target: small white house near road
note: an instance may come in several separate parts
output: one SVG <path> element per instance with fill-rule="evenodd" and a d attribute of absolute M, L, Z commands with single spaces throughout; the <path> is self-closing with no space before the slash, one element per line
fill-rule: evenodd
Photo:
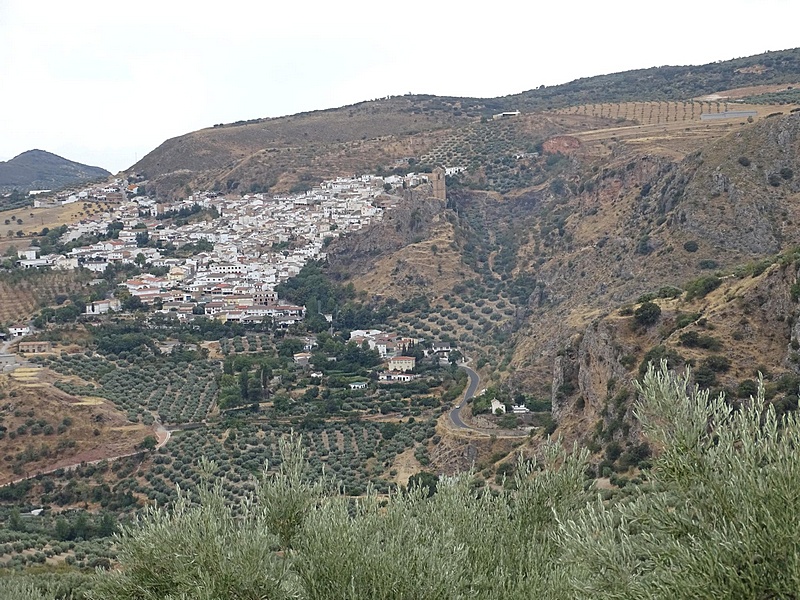
<path fill-rule="evenodd" d="M 23 325 L 17 325 L 9 327 L 9 331 L 12 337 L 22 337 L 31 333 L 30 327 Z"/>

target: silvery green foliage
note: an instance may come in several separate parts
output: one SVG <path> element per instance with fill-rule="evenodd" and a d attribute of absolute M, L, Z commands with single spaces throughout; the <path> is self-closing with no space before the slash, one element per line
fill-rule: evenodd
<path fill-rule="evenodd" d="M 586 467 L 586 453 L 578 450 L 566 454 L 555 443 L 547 445 L 541 464 L 520 462 L 516 482 L 518 491 L 476 494 L 470 484 L 471 476 L 467 474 L 440 481 L 437 493 L 429 500 L 421 489 L 392 497 L 384 508 L 373 494 L 357 502 L 356 513 L 351 518 L 345 499 L 336 499 L 323 505 L 308 518 L 299 542 L 295 568 L 301 578 L 304 597 L 317 600 L 336 598 L 357 600 L 365 598 L 428 599 L 480 598 L 484 599 L 563 598 L 564 572 L 558 561 L 560 551 L 553 536 L 556 525 L 556 512 L 573 511 L 584 502 L 583 473 Z"/>
<path fill-rule="evenodd" d="M 519 462 L 516 492 L 476 493 L 470 485 L 471 476 L 467 474 L 441 481 L 436 495 L 428 500 L 422 490 L 393 497 L 382 510 L 374 497 L 362 503 L 355 518 L 347 520 L 344 505 L 332 503 L 324 506 L 336 514 L 322 516 L 337 527 L 335 537 L 349 542 L 335 547 L 314 533 L 325 530 L 309 520 L 298 569 L 308 598 L 528 598 L 560 598 L 561 571 L 557 558 L 560 552 L 553 537 L 556 525 L 555 510 L 573 511 L 584 502 L 583 479 L 586 454 L 580 451 L 565 453 L 555 444 L 548 444 L 540 464 Z"/>
<path fill-rule="evenodd" d="M 46 600 L 53 597 L 52 595 L 45 595 L 31 582 L 23 579 L 15 578 L 0 578 L 0 597 L 3 600 Z"/>
<path fill-rule="evenodd" d="M 88 591 L 94 587 L 96 577 L 87 573 L 70 572 L 64 573 L 57 571 L 33 574 L 22 571 L 11 574 L 7 572 L 0 576 L 0 600 L 82 600 L 86 598 Z"/>
<path fill-rule="evenodd" d="M 556 514 L 572 512 L 585 503 L 584 477 L 587 455 L 583 450 L 563 451 L 557 443 L 547 444 L 540 462 L 519 462 L 515 492 L 477 493 L 472 489 L 470 473 L 442 481 L 434 498 L 427 499 L 424 489 L 392 496 L 384 503 L 372 492 L 359 500 L 332 494 L 326 483 L 309 483 L 304 477 L 306 466 L 298 438 L 292 438 L 281 443 L 281 465 L 277 475 L 264 474 L 254 496 L 244 503 L 242 516 L 235 518 L 224 502 L 219 487 L 202 490 L 200 506 L 191 506 L 183 493 L 174 510 L 150 510 L 140 522 L 124 530 L 120 538 L 120 572 L 104 575 L 95 599 L 147 600 L 189 598 L 207 599 L 310 598 L 364 599 L 369 598 L 449 599 L 466 598 L 562 598 L 566 579 L 557 559 L 560 552 L 555 539 Z"/>
<path fill-rule="evenodd" d="M 179 489 L 179 498 L 171 510 L 152 508 L 134 525 L 123 529 L 119 537 L 121 571 L 105 575 L 92 598 L 112 600 L 222 600 L 255 600 L 293 597 L 288 580 L 288 563 L 277 554 L 277 538 L 265 527 L 259 507 L 249 498 L 242 503 L 240 516 L 234 516 L 231 506 L 226 504 L 221 487 L 218 483 L 215 487 L 200 487 L 200 505 L 192 505 Z M 213 463 L 206 468 L 213 472 Z"/>
<path fill-rule="evenodd" d="M 308 477 L 308 465 L 304 455 L 301 438 L 293 435 L 279 440 L 279 452 L 281 460 L 278 472 L 273 475 L 268 473 L 269 464 L 265 466 L 263 475 L 259 481 L 256 492 L 256 500 L 258 507 L 259 518 L 268 531 L 276 536 L 282 550 L 289 550 L 305 519 L 322 498 L 330 494 L 333 488 L 332 483 L 325 479 L 310 481 Z"/>
<path fill-rule="evenodd" d="M 648 436 L 662 450 L 651 474 L 653 489 L 640 491 L 630 501 L 609 506 L 598 502 L 578 515 L 562 522 L 561 539 L 572 570 L 570 581 L 578 598 L 796 598 L 800 592 L 800 465 L 797 454 L 800 444 L 800 424 L 795 414 L 778 419 L 773 408 L 765 402 L 763 382 L 759 383 L 758 394 L 735 411 L 722 396 L 714 398 L 690 385 L 690 374 L 674 375 L 662 364 L 659 370 L 650 367 L 640 388 L 636 414 Z"/>

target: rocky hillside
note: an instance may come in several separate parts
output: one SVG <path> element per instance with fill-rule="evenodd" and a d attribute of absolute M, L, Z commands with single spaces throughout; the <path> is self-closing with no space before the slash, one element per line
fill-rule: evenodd
<path fill-rule="evenodd" d="M 556 123 L 547 118 L 553 111 L 589 104 L 595 107 L 605 103 L 686 101 L 747 86 L 750 91 L 736 95 L 737 101 L 763 102 L 763 93 L 793 93 L 791 84 L 800 80 L 800 50 L 795 49 L 697 66 L 660 67 L 582 79 L 562 85 L 539 88 L 511 96 L 483 99 L 410 95 L 381 99 L 338 108 L 283 117 L 220 124 L 168 140 L 129 169 L 161 195 L 185 195 L 192 190 L 212 188 L 217 191 L 283 191 L 308 187 L 314 182 L 343 173 L 408 167 L 407 158 L 416 159 L 420 166 L 435 161 L 452 166 L 472 166 L 471 186 L 506 192 L 542 181 L 527 163 L 512 165 L 522 155 L 540 150 L 541 142 L 555 134 Z M 520 119 L 513 125 L 481 123 L 499 112 L 518 110 L 541 117 L 536 119 Z M 619 111 L 606 124 L 627 120 Z M 734 98 L 729 94 L 720 94 L 720 98 Z"/>
<path fill-rule="evenodd" d="M 698 67 L 671 67 L 604 76 L 499 99 L 485 100 L 407 96 L 289 117 L 218 126 L 167 141 L 132 168 L 160 194 L 184 194 L 196 188 L 233 192 L 303 190 L 322 178 L 354 172 L 407 172 L 439 165 L 464 167 L 463 172 L 448 177 L 447 202 L 433 200 L 424 188 L 382 199 L 396 207 L 384 222 L 330 244 L 328 274 L 352 285 L 375 303 L 389 300 L 402 309 L 387 326 L 429 338 L 450 337 L 473 358 L 485 384 L 550 403 L 562 434 L 589 442 L 598 453 L 637 436 L 629 409 L 633 380 L 648 360 L 668 359 L 673 366 L 694 365 L 700 384 L 745 398 L 759 370 L 769 378 L 770 398 L 784 409 L 795 408 L 800 359 L 796 328 L 798 288 L 794 248 L 799 245 L 800 112 L 787 103 L 800 76 L 799 51 L 792 50 Z M 492 113 L 520 108 L 521 114 L 493 120 Z M 746 116 L 727 117 L 725 111 L 746 111 Z"/>
<path fill-rule="evenodd" d="M 15 189 L 26 192 L 30 190 L 43 189 L 54 190 L 69 185 L 107 177 L 111 174 L 104 169 L 75 162 L 42 150 L 31 150 L 23 153 L 6 162 L 0 162 L 0 192 L 9 192 Z"/>
<path fill-rule="evenodd" d="M 429 308 L 414 316 L 402 316 L 398 324 L 428 335 L 452 335 L 478 360 L 488 383 L 550 399 L 563 433 L 603 447 L 629 437 L 634 421 L 628 411 L 632 381 L 645 361 L 667 357 L 675 366 L 690 365 L 698 368 L 701 384 L 739 396 L 750 390 L 759 370 L 769 377 L 771 397 L 785 407 L 796 407 L 796 381 L 799 371 L 795 326 L 798 291 L 794 248 L 800 245 L 797 172 L 800 147 L 800 113 L 785 114 L 738 126 L 675 161 L 618 142 L 611 159 L 599 164 L 596 151 L 582 142 L 567 155 L 545 152 L 541 161 L 557 155 L 545 186 L 502 196 L 463 188 L 449 189 L 447 203 L 425 213 L 429 224 L 413 235 L 408 225 L 408 210 L 398 213 L 398 225 L 384 224 L 362 235 L 332 244 L 331 270 L 341 279 L 344 275 L 369 294 L 403 299 L 417 295 L 426 297 Z M 652 301 L 658 314 L 650 322 L 636 316 L 644 301 Z"/>
<path fill-rule="evenodd" d="M 399 97 L 385 100 L 362 103 L 337 109 L 307 113 L 278 118 L 223 124 L 168 140 L 131 167 L 130 171 L 151 183 L 151 187 L 161 194 L 184 194 L 186 186 L 213 189 L 219 191 L 256 191 L 300 189 L 324 178 L 357 171 L 375 170 L 383 164 L 389 167 L 405 157 L 417 156 L 435 143 L 442 132 L 474 118 L 458 111 L 426 110 L 426 101 L 417 97 Z"/>

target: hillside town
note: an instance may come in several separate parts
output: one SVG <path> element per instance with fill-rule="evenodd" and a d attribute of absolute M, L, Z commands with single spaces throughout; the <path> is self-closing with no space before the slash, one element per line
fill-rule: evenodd
<path fill-rule="evenodd" d="M 139 186 L 122 181 L 57 196 L 55 201 L 63 204 L 113 202 L 113 208 L 70 225 L 58 241 L 76 246 L 64 254 L 41 254 L 41 248 L 33 246 L 17 251 L 20 268 L 88 269 L 101 275 L 109 268 L 127 264 L 142 267 L 143 273 L 124 281 L 125 292 L 87 305 L 86 314 L 97 315 L 126 308 L 119 297 L 135 299 L 132 306 L 147 305 L 154 310 L 173 314 L 183 320 L 205 314 L 224 321 L 259 322 L 269 317 L 277 327 L 287 327 L 304 318 L 305 307 L 286 304 L 278 298 L 274 288 L 299 272 L 308 261 L 325 259 L 325 247 L 333 238 L 355 231 L 383 218 L 384 212 L 396 206 L 397 197 L 385 193 L 395 187 L 410 188 L 429 181 L 427 174 L 340 177 L 324 182 L 302 193 L 270 196 L 262 193 L 223 196 L 213 192 L 198 193 L 176 202 L 163 202 L 139 193 Z M 82 246 L 74 244 L 85 240 L 97 240 Z"/>

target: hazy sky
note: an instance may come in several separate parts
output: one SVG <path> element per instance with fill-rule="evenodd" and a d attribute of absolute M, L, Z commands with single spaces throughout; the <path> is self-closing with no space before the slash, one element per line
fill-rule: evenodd
<path fill-rule="evenodd" d="M 113 0 L 0 0 L 0 161 L 36 147 L 116 172 L 124 169 L 170 137 L 218 123 L 332 107 L 404 92 L 488 97 L 509 94 L 588 76 L 650 66 L 704 63 L 799 46 L 800 0 L 613 1 L 539 2 L 535 0 L 496 2 L 405 0 L 393 3 L 353 0 L 152 1 L 120 2 Z"/>

